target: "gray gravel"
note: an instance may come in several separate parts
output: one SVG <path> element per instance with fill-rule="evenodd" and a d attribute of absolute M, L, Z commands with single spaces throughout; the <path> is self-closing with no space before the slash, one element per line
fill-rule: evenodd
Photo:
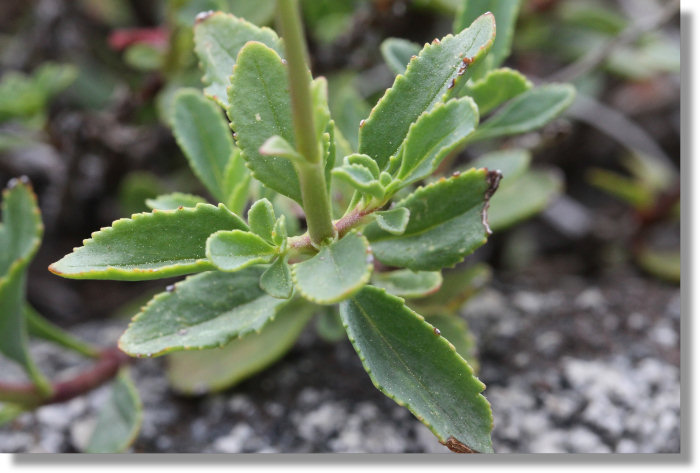
<path fill-rule="evenodd" d="M 474 298 L 463 312 L 480 342 L 482 365 L 480 377 L 488 386 L 486 394 L 494 410 L 494 445 L 496 452 L 678 452 L 680 447 L 679 289 L 665 287 L 627 273 L 593 286 L 578 277 L 559 281 L 557 286 L 514 280 L 496 284 Z M 168 388 L 161 359 L 136 361 L 132 370 L 145 407 L 142 430 L 132 452 L 447 452 L 426 427 L 373 388 L 349 343 L 329 344 L 317 338 L 311 326 L 291 352 L 273 368 L 224 393 L 192 399 L 175 396 Z M 96 411 L 109 392 L 105 386 L 84 397 L 22 415 L 10 425 L 0 429 L 0 452 L 63 452 L 79 450 L 85 444 L 95 422 Z M 42 367 L 49 373 L 77 369 L 78 358 L 40 342 L 33 347 Z M 92 323 L 73 328 L 76 333 L 90 340 L 114 340 L 125 325 L 124 320 L 107 323 Z M 2 378 L 18 375 L 4 364 Z"/>

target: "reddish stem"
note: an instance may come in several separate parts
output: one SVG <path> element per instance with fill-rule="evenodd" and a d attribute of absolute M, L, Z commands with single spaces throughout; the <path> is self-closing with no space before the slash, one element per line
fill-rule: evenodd
<path fill-rule="evenodd" d="M 340 239 L 359 223 L 363 218 L 376 210 L 377 209 L 371 209 L 357 210 L 356 209 L 333 223 Z M 300 249 L 309 248 L 313 248 L 312 243 L 308 233 L 291 239 L 290 239 L 289 244 L 290 248 Z"/>
<path fill-rule="evenodd" d="M 69 380 L 52 383 L 52 393 L 49 397 L 45 398 L 39 393 L 34 385 L 30 383 L 18 384 L 0 383 L 0 400 L 5 400 L 23 405 L 37 406 L 64 402 L 84 394 L 96 388 L 115 377 L 121 367 L 132 360 L 115 346 L 102 351 L 96 363 L 89 368 Z"/>

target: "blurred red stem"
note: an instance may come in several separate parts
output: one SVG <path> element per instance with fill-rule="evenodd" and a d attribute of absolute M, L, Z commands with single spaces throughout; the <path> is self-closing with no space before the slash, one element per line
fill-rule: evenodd
<path fill-rule="evenodd" d="M 96 363 L 89 368 L 69 380 L 52 383 L 52 394 L 47 398 L 43 398 L 34 385 L 30 383 L 20 384 L 0 383 L 0 400 L 32 407 L 64 402 L 84 394 L 100 386 L 115 377 L 121 367 L 130 362 L 130 358 L 115 346 L 102 351 Z"/>

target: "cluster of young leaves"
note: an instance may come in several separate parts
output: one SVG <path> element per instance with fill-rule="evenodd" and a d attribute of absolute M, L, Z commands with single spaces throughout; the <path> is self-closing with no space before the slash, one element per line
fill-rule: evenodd
<path fill-rule="evenodd" d="M 304 204 L 299 176 L 307 163 L 297 149 L 284 44 L 273 30 L 259 27 L 232 15 L 214 12 L 199 16 L 194 29 L 195 49 L 204 73 L 204 95 L 194 90 L 180 90 L 174 98 L 171 121 L 174 133 L 193 170 L 219 205 L 208 204 L 203 197 L 176 193 L 160 196 L 147 202 L 153 211 L 118 220 L 49 268 L 58 275 L 78 279 L 146 280 L 191 274 L 152 299 L 133 319 L 120 341 L 121 349 L 134 356 L 153 356 L 188 350 L 215 350 L 178 354 L 170 357 L 170 375 L 179 390 L 194 393 L 227 387 L 264 367 L 284 354 L 318 308 L 330 307 L 339 318 L 375 386 L 425 423 L 445 445 L 456 451 L 491 452 L 492 416 L 480 382 L 468 362 L 474 344 L 454 313 L 466 295 L 462 285 L 475 274 L 450 273 L 451 283 L 444 286 L 441 270 L 454 267 L 485 242 L 490 231 L 486 218 L 487 205 L 501 178 L 500 171 L 474 167 L 416 188 L 415 184 L 429 179 L 443 161 L 470 143 L 531 131 L 551 120 L 569 104 L 574 94 L 569 86 L 549 85 L 534 88 L 515 71 L 495 69 L 498 60 L 487 59 L 494 42 L 497 21 L 491 13 L 481 15 L 459 32 L 426 45 L 411 59 L 402 57 L 405 68 L 359 127 L 357 148 L 336 159 L 337 150 L 350 147 L 330 116 L 326 80 L 309 76 L 316 136 L 329 195 L 340 184 L 351 191 L 348 208 L 335 223 L 338 238 L 319 243 L 299 231 L 291 203 Z M 447 302 L 434 312 L 428 298 L 429 319 L 417 313 L 420 298 L 436 293 Z M 508 101 L 480 125 L 480 116 Z M 375 271 L 375 260 L 390 271 Z"/>
<path fill-rule="evenodd" d="M 54 389 L 48 379 L 40 372 L 29 351 L 29 336 L 44 339 L 89 358 L 98 358 L 100 354 L 96 348 L 71 336 L 41 316 L 26 300 L 27 269 L 41 242 L 43 227 L 36 197 L 27 178 L 12 179 L 3 194 L 2 205 L 2 222 L 0 226 L 0 355 L 16 363 L 23 369 L 34 386 L 33 392 L 0 392 L 0 425 L 52 398 Z M 123 369 L 113 384 L 111 397 L 100 410 L 98 422 L 93 431 L 85 448 L 86 452 L 117 452 L 126 449 L 135 438 L 140 426 L 141 410 L 140 401 L 126 370 Z"/>
<path fill-rule="evenodd" d="M 48 62 L 38 68 L 30 75 L 14 71 L 10 71 L 3 75 L 0 81 L 0 125 L 8 126 L 0 128 L 0 152 L 6 150 L 25 146 L 37 140 L 36 131 L 44 126 L 50 100 L 71 85 L 77 76 L 75 68 L 69 65 L 61 65 Z"/>
<path fill-rule="evenodd" d="M 642 218 L 655 212 L 660 203 L 670 199 L 669 209 L 665 218 L 670 225 L 678 224 L 680 217 L 680 195 L 669 195 L 669 191 L 678 185 L 679 177 L 673 168 L 667 166 L 655 158 L 638 153 L 630 153 L 620 160 L 628 175 L 606 169 L 594 167 L 589 169 L 586 176 L 589 183 L 630 206 Z M 680 283 L 681 271 L 681 262 L 680 241 L 675 245 L 664 245 L 664 247 L 657 247 L 645 238 L 639 238 L 632 251 L 638 265 L 649 273 L 661 279 L 675 283 Z"/>

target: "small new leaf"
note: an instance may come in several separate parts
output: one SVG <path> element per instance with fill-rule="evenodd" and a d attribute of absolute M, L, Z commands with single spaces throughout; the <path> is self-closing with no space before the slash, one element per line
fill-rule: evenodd
<path fill-rule="evenodd" d="M 271 296 L 280 299 L 287 299 L 291 297 L 293 290 L 293 282 L 290 268 L 284 256 L 278 256 L 275 260 L 265 271 L 260 278 L 260 287 Z"/>
<path fill-rule="evenodd" d="M 376 162 L 370 156 L 363 154 L 352 154 L 345 157 L 344 160 L 344 164 L 349 165 L 358 165 L 363 166 L 370 170 L 371 174 L 375 179 L 379 178 L 380 170 Z"/>
<path fill-rule="evenodd" d="M 369 281 L 373 268 L 372 257 L 367 240 L 359 234 L 352 232 L 332 244 L 322 247 L 316 255 L 305 261 L 294 265 L 292 269 L 293 277 L 296 288 L 303 297 L 318 304 L 333 304 L 349 297 L 364 286 Z"/>
<path fill-rule="evenodd" d="M 360 192 L 380 199 L 384 196 L 384 188 L 372 173 L 371 169 L 359 164 L 347 164 L 332 170 L 332 175 L 337 178 L 345 182 Z"/>
<path fill-rule="evenodd" d="M 263 198 L 255 202 L 251 207 L 248 213 L 248 223 L 250 230 L 270 243 L 273 243 L 273 235 L 275 223 L 276 223 L 274 209 L 271 203 L 268 199 Z"/>
<path fill-rule="evenodd" d="M 288 159 L 293 162 L 303 162 L 304 160 L 303 156 L 296 151 L 285 139 L 279 136 L 275 135 L 266 140 L 260 148 L 259 153 L 265 156 L 279 156 Z"/>
<path fill-rule="evenodd" d="M 84 241 L 83 245 L 50 266 L 49 270 L 62 277 L 80 279 L 146 280 L 175 276 L 214 269 L 206 254 L 206 240 L 214 231 L 231 229 L 248 230 L 247 224 L 221 204 L 217 207 L 209 204 L 199 204 L 195 207 L 175 210 L 136 214 L 130 218 L 117 220 L 110 226 L 92 234 L 92 238 Z"/>
<path fill-rule="evenodd" d="M 258 332 L 274 318 L 279 308 L 288 301 L 269 296 L 258 286 L 263 269 L 254 267 L 233 273 L 213 271 L 189 277 L 175 285 L 171 291 L 162 293 L 154 297 L 133 320 L 119 341 L 120 349 L 133 356 L 158 356 L 173 351 L 202 349 L 224 346 L 228 341 L 252 332 Z"/>
<path fill-rule="evenodd" d="M 378 226 L 383 230 L 395 235 L 399 235 L 403 234 L 409 221 L 410 215 L 410 211 L 404 207 L 398 207 L 390 210 L 375 212 L 375 220 Z"/>
<path fill-rule="evenodd" d="M 268 263 L 276 256 L 276 248 L 254 233 L 238 230 L 231 231 L 219 231 L 211 235 L 206 242 L 206 254 L 209 259 L 219 270 L 232 272 L 241 270 L 255 264 Z"/>
<path fill-rule="evenodd" d="M 247 203 L 249 186 L 251 177 L 240 149 L 236 148 L 227 165 L 225 171 L 225 189 L 227 194 L 227 198 L 224 202 L 228 208 L 238 215 L 242 215 Z"/>

